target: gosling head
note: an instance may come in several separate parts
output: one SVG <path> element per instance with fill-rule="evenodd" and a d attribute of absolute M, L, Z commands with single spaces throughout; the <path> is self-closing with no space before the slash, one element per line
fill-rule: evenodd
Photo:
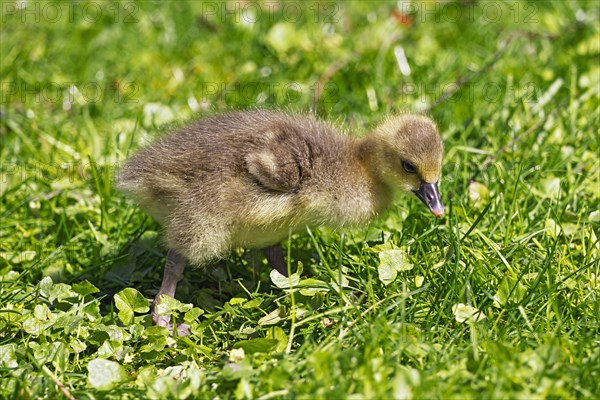
<path fill-rule="evenodd" d="M 368 152 L 373 173 L 378 179 L 390 187 L 398 187 L 405 192 L 414 194 L 425 203 L 431 212 L 438 218 L 443 216 L 444 209 L 440 196 L 438 187 L 441 177 L 443 149 L 443 144 L 435 123 L 430 119 L 424 116 L 412 115 L 399 115 L 388 119 L 373 131 L 367 139 L 371 147 Z"/>

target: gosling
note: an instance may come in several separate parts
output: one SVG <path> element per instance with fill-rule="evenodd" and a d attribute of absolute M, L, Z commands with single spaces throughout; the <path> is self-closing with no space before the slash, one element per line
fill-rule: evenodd
<path fill-rule="evenodd" d="M 118 188 L 137 203 L 163 226 L 168 251 L 162 284 L 153 302 L 153 320 L 156 325 L 171 327 L 169 316 L 159 316 L 155 309 L 163 294 L 174 297 L 176 286 L 182 275 L 186 262 L 201 266 L 214 259 L 225 257 L 233 247 L 262 248 L 271 267 L 284 275 L 288 275 L 280 243 L 291 232 L 303 231 L 308 226 L 328 226 L 334 228 L 364 224 L 375 217 L 391 203 L 395 188 L 416 195 L 437 218 L 443 216 L 444 211 L 438 188 L 441 175 L 443 144 L 434 122 L 425 116 L 404 114 L 389 118 L 362 139 L 347 136 L 331 125 L 310 115 L 294 115 L 278 111 L 254 110 L 232 112 L 205 118 L 160 139 L 138 153 L 124 164 L 117 180 Z M 180 335 L 188 334 L 188 326 L 182 324 L 177 327 Z"/>

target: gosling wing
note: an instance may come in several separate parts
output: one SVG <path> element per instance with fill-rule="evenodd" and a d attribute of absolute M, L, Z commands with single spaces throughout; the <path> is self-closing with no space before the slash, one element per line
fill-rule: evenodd
<path fill-rule="evenodd" d="M 257 183 L 268 189 L 278 192 L 286 193 L 298 191 L 307 177 L 311 175 L 312 165 L 312 157 L 311 144 L 306 136 L 294 134 L 285 130 L 274 133 L 270 132 L 265 135 L 267 139 L 263 147 L 246 155 L 245 160 L 247 170 Z"/>

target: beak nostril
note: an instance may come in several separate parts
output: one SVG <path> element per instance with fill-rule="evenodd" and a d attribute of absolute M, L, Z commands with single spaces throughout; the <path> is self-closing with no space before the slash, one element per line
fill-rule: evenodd
<path fill-rule="evenodd" d="M 422 182 L 418 190 L 414 191 L 418 198 L 425 203 L 432 212 L 432 213 L 438 217 L 442 216 L 444 212 L 444 208 L 440 198 L 437 183 L 432 183 Z"/>

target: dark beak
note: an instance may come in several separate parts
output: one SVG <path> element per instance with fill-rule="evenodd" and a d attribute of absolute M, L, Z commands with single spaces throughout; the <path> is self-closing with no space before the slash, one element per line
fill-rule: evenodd
<path fill-rule="evenodd" d="M 437 183 L 432 183 L 422 182 L 419 189 L 414 192 L 418 198 L 426 204 L 430 210 L 436 217 L 441 218 L 444 214 L 444 207 L 441 201 Z"/>

